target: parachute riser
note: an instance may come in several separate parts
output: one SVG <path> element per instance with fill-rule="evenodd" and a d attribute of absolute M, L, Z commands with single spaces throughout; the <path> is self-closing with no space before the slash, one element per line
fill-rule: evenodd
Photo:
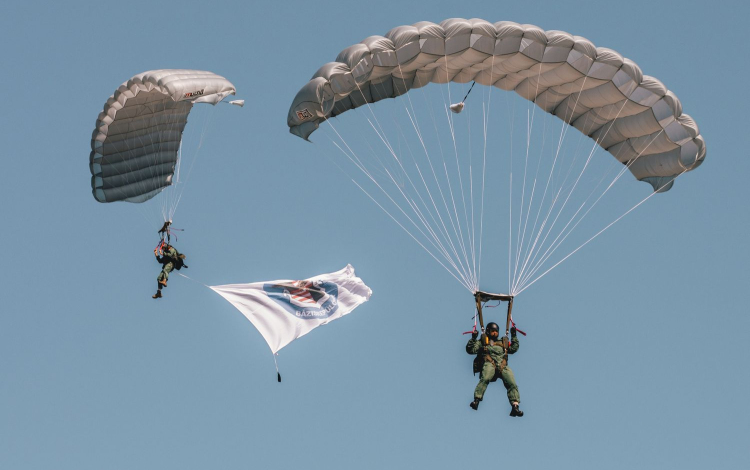
<path fill-rule="evenodd" d="M 480 327 L 480 331 L 484 331 L 484 325 L 482 313 L 482 305 L 479 294 L 478 292 L 475 296 L 476 305 L 478 318 L 479 318 Z M 486 336 L 484 338 L 485 342 L 486 344 L 488 340 Z"/>
<path fill-rule="evenodd" d="M 506 321 L 506 333 L 505 331 L 506 338 L 509 334 L 509 331 L 511 319 L 513 303 L 513 298 L 512 296 L 508 302 L 508 305 Z"/>
<path fill-rule="evenodd" d="M 475 300 L 481 331 L 484 331 L 484 327 L 482 307 L 482 302 L 485 302 L 489 300 L 495 300 L 508 302 L 508 305 L 506 321 L 506 335 L 508 337 L 514 297 L 512 295 L 487 293 L 488 292 L 477 291 L 475 294 Z M 487 337 L 485 334 L 485 342 L 489 342 Z"/>

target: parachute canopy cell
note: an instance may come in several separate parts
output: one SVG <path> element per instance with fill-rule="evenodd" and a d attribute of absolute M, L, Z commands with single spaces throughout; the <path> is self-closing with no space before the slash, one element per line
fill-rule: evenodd
<path fill-rule="evenodd" d="M 492 23 L 483 20 L 452 18 L 437 24 L 426 22 L 394 28 L 384 36 L 372 36 L 342 51 L 334 61 L 322 66 L 294 98 L 288 114 L 288 124 L 291 133 L 306 139 L 327 119 L 363 105 L 387 98 L 394 98 L 430 83 L 471 82 L 513 91 L 587 135 L 629 168 L 635 177 L 665 191 L 670 188 L 672 178 L 701 164 L 706 154 L 705 144 L 693 119 L 683 112 L 680 100 L 657 79 L 643 74 L 638 65 L 613 50 L 596 46 L 585 38 L 560 31 L 546 31 L 536 26 L 505 21 Z"/>
<path fill-rule="evenodd" d="M 149 200 L 172 183 L 183 131 L 187 123 L 188 116 L 194 103 L 208 103 L 214 105 L 228 96 L 236 93 L 234 85 L 223 77 L 207 71 L 166 69 L 140 73 L 121 85 L 107 101 L 97 119 L 91 142 L 90 164 L 92 192 L 98 202 L 124 201 L 138 203 Z"/>

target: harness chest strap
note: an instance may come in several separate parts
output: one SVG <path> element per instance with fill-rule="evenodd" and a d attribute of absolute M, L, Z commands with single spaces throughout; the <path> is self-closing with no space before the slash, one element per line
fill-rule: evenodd
<path fill-rule="evenodd" d="M 508 354 L 508 348 L 506 344 L 507 339 L 503 338 L 502 342 L 494 343 L 495 344 L 500 344 L 503 349 L 503 357 L 499 366 L 492 358 L 491 355 L 485 352 L 485 359 L 484 357 L 485 362 L 489 362 L 493 364 L 495 368 L 501 371 L 507 366 Z"/>

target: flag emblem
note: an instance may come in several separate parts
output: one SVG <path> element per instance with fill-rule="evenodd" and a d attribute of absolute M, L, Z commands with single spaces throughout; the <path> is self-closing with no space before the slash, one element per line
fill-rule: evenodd
<path fill-rule="evenodd" d="M 371 291 L 355 273 L 351 264 L 338 271 L 319 275 L 303 280 L 279 280 L 242 284 L 234 284 L 210 287 L 235 307 L 256 327 L 268 344 L 272 352 L 276 353 L 292 341 L 308 333 L 317 327 L 348 314 L 361 304 L 369 300 Z"/>
<path fill-rule="evenodd" d="M 317 319 L 326 318 L 335 313 L 338 307 L 338 288 L 337 284 L 320 280 L 303 280 L 286 283 L 272 284 L 268 283 L 264 284 L 263 289 L 269 297 L 277 302 L 288 312 L 302 319 Z"/>

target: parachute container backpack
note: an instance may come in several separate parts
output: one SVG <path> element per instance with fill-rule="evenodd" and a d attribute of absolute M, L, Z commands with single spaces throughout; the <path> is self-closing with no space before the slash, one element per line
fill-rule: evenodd
<path fill-rule="evenodd" d="M 205 103 L 215 105 L 236 92 L 234 85 L 225 78 L 208 71 L 190 70 L 165 70 L 142 72 L 119 86 L 106 102 L 96 121 L 96 126 L 92 136 L 89 162 L 93 197 L 100 203 L 120 202 L 143 203 L 164 192 L 161 204 L 153 205 L 160 219 L 156 227 L 163 222 L 171 222 L 181 196 L 188 174 L 181 180 L 180 169 L 183 158 L 183 133 L 195 104 Z M 245 101 L 237 100 L 230 103 L 241 107 Z M 202 131 L 193 137 L 202 142 Z"/>
<path fill-rule="evenodd" d="M 333 161 L 373 203 L 374 202 L 471 294 L 480 293 L 480 281 L 496 287 L 507 282 L 509 298 L 517 296 L 654 195 L 669 191 L 677 178 L 702 165 L 707 147 L 695 121 L 683 111 L 683 103 L 657 78 L 644 74 L 639 65 L 610 48 L 598 47 L 582 36 L 506 21 L 494 23 L 479 19 L 451 18 L 437 24 L 428 21 L 394 28 L 382 36 L 371 36 L 347 48 L 317 70 L 293 98 L 286 120 L 291 133 L 305 140 L 314 139 L 317 153 Z M 489 259 L 492 267 L 482 279 L 482 267 Z M 497 259 L 508 261 L 498 269 Z M 693 64 L 684 64 L 686 73 Z"/>

